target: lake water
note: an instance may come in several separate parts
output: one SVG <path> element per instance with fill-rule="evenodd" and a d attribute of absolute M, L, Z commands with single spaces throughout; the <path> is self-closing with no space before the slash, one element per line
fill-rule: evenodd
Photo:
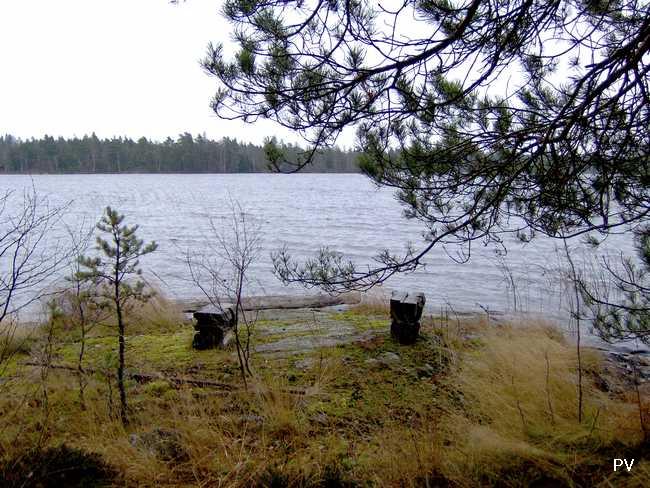
<path fill-rule="evenodd" d="M 386 248 L 399 254 L 408 240 L 416 246 L 423 244 L 421 224 L 403 218 L 402 209 L 390 190 L 376 188 L 365 176 L 345 174 L 195 174 L 156 175 L 152 174 L 108 174 L 104 175 L 44 175 L 32 176 L 12 175 L 0 177 L 0 191 L 13 190 L 21 191 L 33 185 L 40 196 L 46 196 L 51 204 L 62 205 L 71 202 L 64 220 L 74 228 L 82 222 L 95 223 L 106 205 L 110 205 L 126 215 L 126 224 L 140 224 L 139 237 L 159 242 L 159 250 L 143 258 L 142 267 L 169 297 L 180 299 L 196 298 L 202 295 L 188 280 L 188 271 L 183 257 L 186 252 L 202 252 L 209 237 L 209 219 L 225 219 L 230 213 L 229 199 L 237 200 L 247 211 L 258 218 L 262 227 L 263 253 L 251 272 L 261 285 L 253 294 L 277 294 L 310 293 L 302 288 L 284 286 L 272 275 L 270 253 L 284 245 L 298 258 L 310 257 L 320 246 L 327 245 L 343 253 L 358 264 L 372 264 L 372 256 Z M 428 307 L 434 311 L 449 305 L 459 311 L 475 311 L 487 306 L 490 310 L 506 312 L 516 310 L 540 313 L 561 319 L 567 316 L 563 295 L 552 271 L 558 264 L 558 250 L 562 242 L 540 237 L 524 246 L 513 237 L 507 244 L 508 254 L 504 257 L 516 287 L 509 286 L 494 248 L 475 245 L 470 262 L 457 265 L 442 248 L 432 250 L 424 261 L 427 267 L 411 274 L 396 276 L 383 285 L 384 292 L 394 288 L 416 289 L 426 293 Z M 612 236 L 599 252 L 610 250 L 633 252 L 630 236 Z"/>

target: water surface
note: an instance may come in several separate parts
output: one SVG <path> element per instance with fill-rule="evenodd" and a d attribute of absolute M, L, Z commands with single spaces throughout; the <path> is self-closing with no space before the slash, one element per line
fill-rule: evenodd
<path fill-rule="evenodd" d="M 160 249 L 142 259 L 142 266 L 167 295 L 180 299 L 194 298 L 201 295 L 188 279 L 187 266 L 183 257 L 186 252 L 199 253 L 205 251 L 205 239 L 210 239 L 209 219 L 226 219 L 230 212 L 230 200 L 236 200 L 261 222 L 263 250 L 251 273 L 261 285 L 253 292 L 271 294 L 308 293 L 302 288 L 284 286 L 272 275 L 270 253 L 285 245 L 299 258 L 311 256 L 321 246 L 328 245 L 360 264 L 372 264 L 372 256 L 386 248 L 397 253 L 402 253 L 406 242 L 423 247 L 422 224 L 406 220 L 391 190 L 376 188 L 365 176 L 346 174 L 302 174 L 292 175 L 270 174 L 102 174 L 98 175 L 13 175 L 0 177 L 0 190 L 12 189 L 20 191 L 33 185 L 38 193 L 56 205 L 70 204 L 64 220 L 73 227 L 97 221 L 106 205 L 110 205 L 126 215 L 126 222 L 140 224 L 139 235 L 147 241 L 156 239 Z M 425 291 L 429 308 L 436 310 L 448 306 L 460 311 L 488 309 L 505 311 L 522 310 L 561 318 L 567 316 L 566 304 L 552 269 L 557 266 L 561 241 L 540 237 L 525 246 L 512 237 L 507 242 L 507 254 L 501 262 L 493 247 L 474 246 L 470 263 L 458 264 L 448 256 L 456 250 L 436 248 L 424 259 L 426 267 L 414 273 L 393 277 L 383 288 L 405 288 Z M 633 252 L 629 236 L 612 236 L 604 248 Z M 509 281 L 504 263 L 512 277 Z"/>

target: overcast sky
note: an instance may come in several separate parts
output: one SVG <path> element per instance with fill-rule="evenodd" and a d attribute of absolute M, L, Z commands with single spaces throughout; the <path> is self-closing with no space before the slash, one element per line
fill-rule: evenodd
<path fill-rule="evenodd" d="M 165 0 L 0 0 L 0 133 L 9 133 L 22 138 L 50 135 L 69 137 L 95 132 L 100 138 L 121 135 L 136 138 L 143 136 L 160 140 L 187 131 L 197 134 L 205 132 L 210 138 L 233 137 L 259 144 L 265 136 L 274 135 L 289 140 L 298 140 L 268 121 L 253 126 L 218 119 L 208 106 L 216 88 L 216 80 L 207 76 L 198 65 L 209 41 L 230 43 L 230 27 L 220 13 L 221 0 L 191 0 L 174 6 Z"/>

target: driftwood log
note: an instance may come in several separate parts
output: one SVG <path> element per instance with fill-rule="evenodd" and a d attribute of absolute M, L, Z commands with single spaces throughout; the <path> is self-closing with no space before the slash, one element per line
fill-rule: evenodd
<path fill-rule="evenodd" d="M 272 295 L 244 297 L 241 304 L 243 310 L 248 311 L 279 309 L 321 308 L 330 306 L 343 305 L 351 305 L 360 303 L 361 299 L 361 295 L 357 292 L 352 292 L 334 296 L 325 294 L 288 296 Z M 177 302 L 178 306 L 186 313 L 194 313 L 204 308 L 210 304 L 203 300 L 201 301 L 181 301 Z M 235 306 L 228 304 L 227 306 Z"/>
<path fill-rule="evenodd" d="M 426 300 L 423 293 L 415 292 L 394 291 L 391 296 L 390 304 L 391 320 L 391 335 L 401 344 L 411 344 L 415 343 L 418 337 L 420 329 L 420 321 Z"/>

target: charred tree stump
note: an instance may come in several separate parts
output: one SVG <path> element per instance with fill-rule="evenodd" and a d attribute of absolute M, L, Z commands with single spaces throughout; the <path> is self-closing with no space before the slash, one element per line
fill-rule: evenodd
<path fill-rule="evenodd" d="M 207 306 L 193 313 L 195 321 L 194 327 L 196 331 L 192 345 L 194 349 L 201 350 L 226 347 L 232 335 L 235 324 L 235 320 L 234 313 L 231 307 L 221 307 Z"/>
<path fill-rule="evenodd" d="M 420 326 L 420 322 L 425 302 L 425 297 L 423 293 L 405 292 L 394 291 L 391 296 L 390 304 L 391 320 L 391 335 L 401 344 L 411 344 L 415 343 L 419 334 Z"/>

